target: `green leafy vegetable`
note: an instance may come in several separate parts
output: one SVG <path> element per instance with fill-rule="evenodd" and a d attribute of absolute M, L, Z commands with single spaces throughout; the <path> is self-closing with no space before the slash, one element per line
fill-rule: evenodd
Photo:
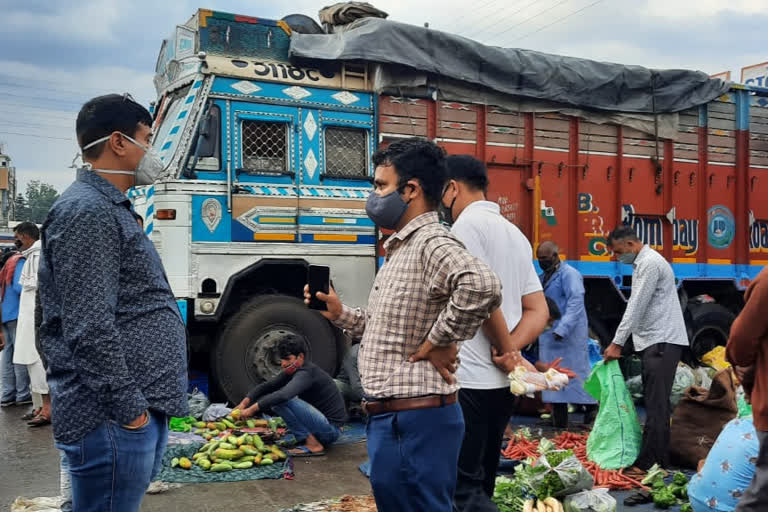
<path fill-rule="evenodd" d="M 681 507 L 680 512 L 694 512 L 691 504 L 689 503 L 684 503 Z"/>
<path fill-rule="evenodd" d="M 525 500 L 524 495 L 528 492 L 521 480 L 517 478 L 512 479 L 501 476 L 496 478 L 496 485 L 493 497 L 493 502 L 497 505 L 499 512 L 522 512 Z"/>
<path fill-rule="evenodd" d="M 665 488 L 661 489 L 652 491 L 652 496 L 655 506 L 659 508 L 666 509 L 677 504 L 677 498 L 669 488 Z"/>
<path fill-rule="evenodd" d="M 679 486 L 684 486 L 688 483 L 688 479 L 686 475 L 681 472 L 676 472 L 673 477 L 673 483 Z"/>

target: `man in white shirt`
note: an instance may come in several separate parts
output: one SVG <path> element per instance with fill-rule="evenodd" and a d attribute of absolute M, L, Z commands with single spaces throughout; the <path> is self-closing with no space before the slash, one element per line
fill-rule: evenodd
<path fill-rule="evenodd" d="M 642 476 L 653 464 L 669 467 L 670 418 L 671 414 L 670 395 L 677 367 L 684 347 L 688 346 L 687 332 L 671 266 L 660 254 L 643 243 L 630 226 L 620 226 L 608 236 L 608 243 L 620 262 L 633 265 L 631 294 L 624 314 L 611 345 L 605 350 L 604 357 L 606 361 L 620 359 L 624 345 L 631 335 L 633 339 L 634 350 L 641 355 L 643 362 L 642 376 L 647 417 L 644 429 L 642 448 L 634 466 L 625 472 L 631 477 Z"/>
<path fill-rule="evenodd" d="M 492 357 L 492 347 L 501 353 L 513 353 L 532 343 L 545 327 L 549 316 L 547 304 L 534 265 L 531 245 L 519 229 L 503 217 L 497 204 L 486 200 L 488 177 L 484 164 L 472 157 L 460 155 L 447 158 L 447 180 L 442 197 L 444 221 L 453 222 L 452 232 L 466 247 L 470 253 L 488 265 L 498 276 L 502 284 L 502 304 L 472 339 L 464 342 L 459 353 L 460 365 L 456 373 L 460 384 L 459 400 L 465 420 L 465 433 L 459 460 L 457 486 L 454 498 L 454 510 L 478 512 L 498 510 L 492 500 L 501 443 L 504 430 L 517 401 L 510 392 L 506 369 L 497 368 Z"/>

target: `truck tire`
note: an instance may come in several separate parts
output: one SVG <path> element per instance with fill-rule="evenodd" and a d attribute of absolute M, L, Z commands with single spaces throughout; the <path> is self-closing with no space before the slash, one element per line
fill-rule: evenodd
<path fill-rule="evenodd" d="M 716 347 L 725 345 L 728 339 L 731 325 L 735 318 L 734 314 L 721 305 L 713 303 L 693 304 L 689 305 L 691 327 L 690 352 L 690 363 L 699 365 L 702 356 Z"/>
<path fill-rule="evenodd" d="M 280 362 L 276 346 L 282 332 L 291 332 L 304 340 L 307 349 L 306 358 L 334 376 L 337 369 L 337 340 L 334 327 L 318 313 L 309 309 L 300 299 L 282 295 L 263 295 L 255 298 L 243 305 L 238 312 L 229 318 L 220 334 L 212 354 L 214 377 L 228 400 L 235 404 L 239 403 L 252 387 L 276 375 L 280 370 Z"/>

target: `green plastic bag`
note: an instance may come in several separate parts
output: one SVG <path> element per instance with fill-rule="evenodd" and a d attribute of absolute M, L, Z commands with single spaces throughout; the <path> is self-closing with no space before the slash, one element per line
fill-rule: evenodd
<path fill-rule="evenodd" d="M 606 363 L 597 363 L 584 385 L 584 389 L 599 402 L 599 411 L 592 430 L 587 441 L 587 457 L 604 469 L 618 469 L 627 467 L 633 464 L 639 455 L 642 439 L 642 433 L 633 402 L 625 383 L 624 377 L 617 361 Z"/>

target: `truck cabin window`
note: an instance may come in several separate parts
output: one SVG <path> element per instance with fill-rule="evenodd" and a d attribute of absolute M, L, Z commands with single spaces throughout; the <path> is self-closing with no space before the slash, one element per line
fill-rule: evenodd
<path fill-rule="evenodd" d="M 285 174 L 291 171 L 289 163 L 289 144 L 288 140 L 289 128 L 288 123 L 256 121 L 252 120 L 242 120 L 242 172 L 256 174 Z"/>
<path fill-rule="evenodd" d="M 325 127 L 325 177 L 349 179 L 365 179 L 369 177 L 367 162 L 367 130 L 363 129 L 343 127 L 329 127 Z"/>

